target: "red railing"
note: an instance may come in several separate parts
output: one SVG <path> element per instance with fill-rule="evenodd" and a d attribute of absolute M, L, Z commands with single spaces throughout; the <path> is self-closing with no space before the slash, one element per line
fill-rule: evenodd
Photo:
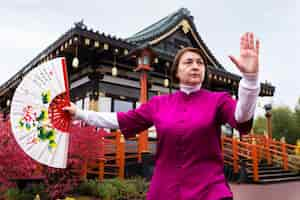
<path fill-rule="evenodd" d="M 224 163 L 233 166 L 234 173 L 238 173 L 241 166 L 239 162 L 242 158 L 252 162 L 248 163 L 253 170 L 253 180 L 258 182 L 259 178 L 258 168 L 259 163 L 262 159 L 267 160 L 268 164 L 276 163 L 280 165 L 285 170 L 300 170 L 300 157 L 296 155 L 297 150 L 297 146 L 285 143 L 284 141 L 279 142 L 262 135 L 256 135 L 252 134 L 243 136 L 241 141 L 236 138 L 232 138 L 224 136 L 222 136 L 221 145 L 222 143 L 222 152 L 224 159 Z"/>

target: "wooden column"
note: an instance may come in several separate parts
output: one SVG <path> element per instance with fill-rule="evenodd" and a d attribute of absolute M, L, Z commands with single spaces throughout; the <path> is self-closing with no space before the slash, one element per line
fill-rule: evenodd
<path fill-rule="evenodd" d="M 99 170 L 98 179 L 101 181 L 105 180 L 104 179 L 104 174 L 105 160 L 104 158 L 100 158 L 99 163 Z"/>
<path fill-rule="evenodd" d="M 253 175 L 253 180 L 257 182 L 258 181 L 259 181 L 258 165 L 257 150 L 257 145 L 255 144 L 251 144 L 251 149 L 252 159 Z"/>
<path fill-rule="evenodd" d="M 288 154 L 286 144 L 285 137 L 282 137 L 281 140 L 281 147 L 282 159 L 282 163 L 284 170 L 288 170 Z"/>
<path fill-rule="evenodd" d="M 233 161 L 233 169 L 235 174 L 237 174 L 239 170 L 239 165 L 238 161 L 239 163 L 238 148 L 238 143 L 237 138 L 234 137 L 232 140 L 232 145 Z"/>
<path fill-rule="evenodd" d="M 90 85 L 92 89 L 90 95 L 90 104 L 89 109 L 95 111 L 99 111 L 98 105 L 99 93 L 99 79 L 100 81 L 103 77 L 103 75 L 99 69 L 95 68 L 91 68 L 91 72 L 89 72 L 88 77 L 90 80 Z"/>
<path fill-rule="evenodd" d="M 268 136 L 264 138 L 266 138 L 266 144 L 265 142 L 266 148 L 265 149 L 266 153 L 266 157 L 268 165 L 271 165 L 272 164 L 272 160 L 270 148 L 271 141 L 269 137 L 268 139 Z"/>
<path fill-rule="evenodd" d="M 125 140 L 123 135 L 122 134 L 120 140 L 119 155 L 120 153 L 119 162 L 119 171 L 118 176 L 120 179 L 124 179 L 125 175 Z"/>
<path fill-rule="evenodd" d="M 272 117 L 271 111 L 267 111 L 265 115 L 267 120 L 267 128 L 268 138 L 271 139 L 272 139 L 272 128 L 271 115 Z"/>
<path fill-rule="evenodd" d="M 146 103 L 148 98 L 147 79 L 147 73 L 146 71 L 142 71 L 141 73 L 140 86 L 141 84 L 140 98 L 140 102 L 142 103 Z M 141 154 L 144 152 L 148 151 L 148 130 L 144 130 L 146 131 L 141 132 L 138 138 L 139 146 L 139 161 L 141 161 Z"/>

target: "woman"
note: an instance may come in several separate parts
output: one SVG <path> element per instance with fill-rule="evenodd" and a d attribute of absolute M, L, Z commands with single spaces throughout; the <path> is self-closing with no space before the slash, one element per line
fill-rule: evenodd
<path fill-rule="evenodd" d="M 254 42 L 254 33 L 245 33 L 241 38 L 239 59 L 229 56 L 243 75 L 242 79 L 239 85 L 239 98 L 237 102 L 224 92 L 213 92 L 200 88 L 205 78 L 206 66 L 205 60 L 200 50 L 193 48 L 184 48 L 178 52 L 173 63 L 172 70 L 173 80 L 179 82 L 180 90 L 172 94 L 153 97 L 152 99 L 138 108 L 127 112 L 109 113 L 102 113 L 77 109 L 73 104 L 64 109 L 77 118 L 84 120 L 89 124 L 107 128 L 119 128 L 126 137 L 133 136 L 137 133 L 154 125 L 156 128 L 158 140 L 155 167 L 147 197 L 148 200 L 219 200 L 232 199 L 232 194 L 223 173 L 223 159 L 221 153 L 220 137 L 222 124 L 228 123 L 242 133 L 250 131 L 257 97 L 259 92 L 258 79 L 258 65 L 259 41 Z"/>

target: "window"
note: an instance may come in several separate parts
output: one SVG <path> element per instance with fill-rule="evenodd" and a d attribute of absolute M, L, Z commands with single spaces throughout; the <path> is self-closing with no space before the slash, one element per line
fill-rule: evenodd
<path fill-rule="evenodd" d="M 133 109 L 133 102 L 127 101 L 116 99 L 114 99 L 114 105 L 113 112 L 126 112 L 132 109 Z"/>
<path fill-rule="evenodd" d="M 110 97 L 99 97 L 98 105 L 99 109 L 99 111 L 104 112 L 111 112 L 111 106 L 112 98 Z"/>

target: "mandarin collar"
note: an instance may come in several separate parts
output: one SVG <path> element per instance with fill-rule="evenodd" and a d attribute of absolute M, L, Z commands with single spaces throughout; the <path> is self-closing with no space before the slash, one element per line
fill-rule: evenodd
<path fill-rule="evenodd" d="M 198 84 L 194 86 L 193 86 L 182 84 L 178 85 L 180 86 L 180 91 L 188 95 L 190 95 L 192 93 L 196 92 L 200 90 L 202 85 L 200 82 L 199 84 Z"/>

